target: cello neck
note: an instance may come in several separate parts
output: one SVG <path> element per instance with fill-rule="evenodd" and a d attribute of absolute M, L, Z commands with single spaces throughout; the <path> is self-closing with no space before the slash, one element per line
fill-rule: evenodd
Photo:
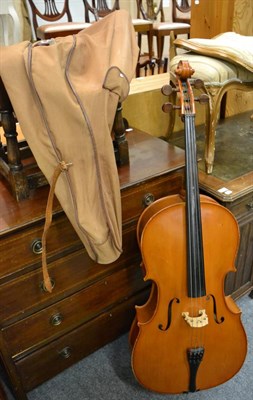
<path fill-rule="evenodd" d="M 198 182 L 198 172 L 196 150 L 195 127 L 195 115 L 187 115 L 185 118 L 185 136 L 186 158 L 186 212 L 187 234 L 187 248 L 188 292 L 188 296 L 193 298 L 205 296 L 206 295 L 205 282 L 204 263 L 203 250 L 202 229 L 200 206 L 200 202 Z"/>
<path fill-rule="evenodd" d="M 187 236 L 187 276 L 188 296 L 192 298 L 202 297 L 206 295 L 205 280 L 204 262 L 203 247 L 202 230 L 198 176 L 197 154 L 196 147 L 195 120 L 195 106 L 193 93 L 188 78 L 183 75 L 184 79 L 178 80 L 181 104 L 181 116 L 184 122 L 186 169 L 186 214 Z"/>

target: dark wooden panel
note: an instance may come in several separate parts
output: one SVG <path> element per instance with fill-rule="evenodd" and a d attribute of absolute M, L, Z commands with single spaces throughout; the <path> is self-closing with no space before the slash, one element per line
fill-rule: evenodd
<path fill-rule="evenodd" d="M 29 391 L 46 380 L 49 379 L 58 373 L 107 343 L 113 340 L 128 330 L 134 317 L 135 312 L 134 308 L 135 304 L 142 304 L 147 298 L 147 291 L 144 291 L 119 305 L 109 310 L 95 319 L 55 341 L 16 363 L 17 368 L 23 382 L 25 391 Z M 64 357 L 63 353 L 64 349 L 69 351 L 69 356 Z"/>
<path fill-rule="evenodd" d="M 1 264 L 0 273 L 0 280 L 1 284 L 5 280 L 13 279 L 22 274 L 41 265 L 41 254 L 35 254 L 32 249 L 32 244 L 36 238 L 37 239 L 41 240 L 44 226 L 43 220 L 31 227 L 25 227 L 22 231 L 14 232 L 1 238 L 0 243 Z M 48 262 L 55 260 L 60 257 L 62 257 L 66 254 L 82 248 L 83 246 L 80 240 L 63 213 L 60 215 L 55 216 L 48 235 L 47 246 L 47 258 Z M 18 256 L 14 258 L 13 253 L 18 254 Z"/>
<path fill-rule="evenodd" d="M 147 285 L 143 280 L 141 268 L 139 266 L 139 261 L 130 266 L 121 270 L 117 271 L 94 284 L 57 303 L 52 305 L 33 315 L 7 327 L 3 332 L 4 337 L 12 354 L 15 358 L 23 356 L 25 352 L 31 351 L 36 347 L 41 347 L 50 340 L 52 340 L 93 318 L 107 308 L 132 296 Z M 52 317 L 56 317 L 59 324 L 54 325 Z"/>
<path fill-rule="evenodd" d="M 54 262 L 49 265 L 49 275 L 55 281 L 55 286 L 51 294 L 42 290 L 42 273 L 41 269 L 35 271 L 27 274 L 12 282 L 8 282 L 0 286 L 0 304 L 5 304 L 5 307 L 0 307 L 0 317 L 2 326 L 23 318 L 26 316 L 68 296 L 76 291 L 81 289 L 98 281 L 98 280 L 107 276 L 120 268 L 126 267 L 132 259 L 138 257 L 139 253 L 136 237 L 135 226 L 132 226 L 123 232 L 123 252 L 119 259 L 113 263 L 105 265 L 99 265 L 90 259 L 85 249 L 75 252 Z"/>

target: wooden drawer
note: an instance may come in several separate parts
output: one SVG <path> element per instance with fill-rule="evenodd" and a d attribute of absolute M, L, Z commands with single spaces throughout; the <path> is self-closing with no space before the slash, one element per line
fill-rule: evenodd
<path fill-rule="evenodd" d="M 36 253 L 32 246 L 37 239 L 41 240 L 43 229 L 43 221 L 40 221 L 40 225 L 28 226 L 24 229 L 1 238 L 0 243 L 1 264 L 0 275 L 0 282 L 4 281 L 3 277 L 9 280 L 28 271 L 37 267 L 41 264 L 41 253 Z M 49 262 L 63 256 L 72 251 L 82 248 L 83 246 L 80 240 L 69 222 L 62 212 L 61 216 L 56 216 L 50 228 L 47 244 L 47 257 Z M 13 252 L 17 256 L 13 256 Z M 38 245 L 36 250 L 39 250 Z"/>
<path fill-rule="evenodd" d="M 102 346 L 118 337 L 129 329 L 135 314 L 134 304 L 142 304 L 146 301 L 148 294 L 148 290 L 143 291 L 104 313 L 92 320 L 35 352 L 24 358 L 16 362 L 16 366 L 21 378 L 25 391 L 29 391 L 38 385 L 54 376 L 76 362 Z"/>
<path fill-rule="evenodd" d="M 40 347 L 49 341 L 71 330 L 85 322 L 93 318 L 103 311 L 115 304 L 123 301 L 132 296 L 141 289 L 148 285 L 144 283 L 141 270 L 138 262 L 126 268 L 115 272 L 96 283 L 57 303 L 33 315 L 7 327 L 2 330 L 4 339 L 9 349 L 11 355 L 15 358 L 24 356 L 24 352 L 30 352 L 36 347 Z"/>
<path fill-rule="evenodd" d="M 43 286 L 42 273 L 41 269 L 29 273 L 18 279 L 4 284 L 0 286 L 0 304 L 6 305 L 0 308 L 0 312 L 1 326 L 5 326 L 10 323 L 22 318 L 70 295 L 76 291 L 88 286 L 108 275 L 117 269 L 123 268 L 130 264 L 132 260 L 140 257 L 136 237 L 136 225 L 132 224 L 125 228 L 123 234 L 123 253 L 116 262 L 106 265 L 100 265 L 92 261 L 84 249 L 78 251 L 74 253 L 57 260 L 49 265 L 49 275 L 55 281 L 55 286 L 51 294 L 42 289 Z M 17 302 L 17 294 L 20 295 Z"/>
<path fill-rule="evenodd" d="M 127 221 L 134 218 L 138 218 L 147 205 L 149 205 L 149 199 L 157 200 L 158 199 L 165 196 L 178 193 L 183 186 L 183 170 L 170 173 L 158 178 L 156 178 L 135 186 L 127 190 L 126 189 L 121 191 L 122 196 L 122 209 L 123 221 Z"/>

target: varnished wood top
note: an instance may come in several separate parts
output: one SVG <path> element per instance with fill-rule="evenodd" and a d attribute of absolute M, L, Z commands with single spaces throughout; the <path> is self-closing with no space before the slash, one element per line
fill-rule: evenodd
<path fill-rule="evenodd" d="M 121 187 L 122 190 L 161 175 L 180 168 L 184 166 L 184 151 L 171 145 L 161 140 L 139 131 L 135 130 L 127 133 L 127 138 L 129 145 L 130 162 L 128 166 L 123 166 L 118 168 Z M 44 219 L 47 198 L 49 189 L 48 186 L 31 191 L 30 198 L 22 201 L 18 203 L 11 194 L 5 181 L 1 178 L 0 181 L 0 236 L 17 229 L 22 228 L 27 224 L 31 225 L 39 220 Z M 54 213 L 61 212 L 61 207 L 55 198 Z"/>
<path fill-rule="evenodd" d="M 241 197 L 245 195 L 253 192 L 253 171 L 236 178 L 229 181 L 224 180 L 211 175 L 207 175 L 207 174 L 200 170 L 199 173 L 199 183 L 200 189 L 204 190 L 208 194 L 212 195 L 217 199 L 224 202 L 232 202 Z"/>
<path fill-rule="evenodd" d="M 118 167 L 121 188 L 122 190 L 129 187 L 155 177 L 183 167 L 185 163 L 184 151 L 162 140 L 135 129 L 126 133 L 127 140 L 129 144 L 129 159 L 130 157 L 129 165 Z"/>

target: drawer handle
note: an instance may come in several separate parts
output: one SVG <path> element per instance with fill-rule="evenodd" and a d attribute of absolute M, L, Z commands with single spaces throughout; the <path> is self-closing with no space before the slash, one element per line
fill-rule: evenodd
<path fill-rule="evenodd" d="M 39 284 L 41 290 L 44 292 L 48 293 L 48 291 L 45 285 L 44 281 L 40 282 L 40 286 Z M 55 280 L 52 278 L 50 278 L 51 286 L 52 284 L 52 290 L 55 286 Z"/>
<path fill-rule="evenodd" d="M 152 193 L 148 193 L 144 195 L 143 200 L 143 204 L 146 206 L 148 206 L 154 202 L 155 198 L 153 194 Z"/>
<path fill-rule="evenodd" d="M 57 314 L 52 315 L 50 319 L 50 324 L 53 326 L 57 326 L 61 324 L 63 320 L 63 315 L 61 313 L 57 313 Z"/>
<path fill-rule="evenodd" d="M 31 244 L 31 249 L 33 253 L 37 255 L 42 253 L 42 243 L 41 239 L 34 239 Z"/>
<path fill-rule="evenodd" d="M 246 206 L 249 210 L 253 209 L 253 200 L 251 201 L 249 203 L 248 202 Z"/>
<path fill-rule="evenodd" d="M 63 348 L 60 352 L 59 350 L 59 354 L 62 358 L 67 359 L 71 356 L 72 351 L 70 347 L 67 347 Z"/>

